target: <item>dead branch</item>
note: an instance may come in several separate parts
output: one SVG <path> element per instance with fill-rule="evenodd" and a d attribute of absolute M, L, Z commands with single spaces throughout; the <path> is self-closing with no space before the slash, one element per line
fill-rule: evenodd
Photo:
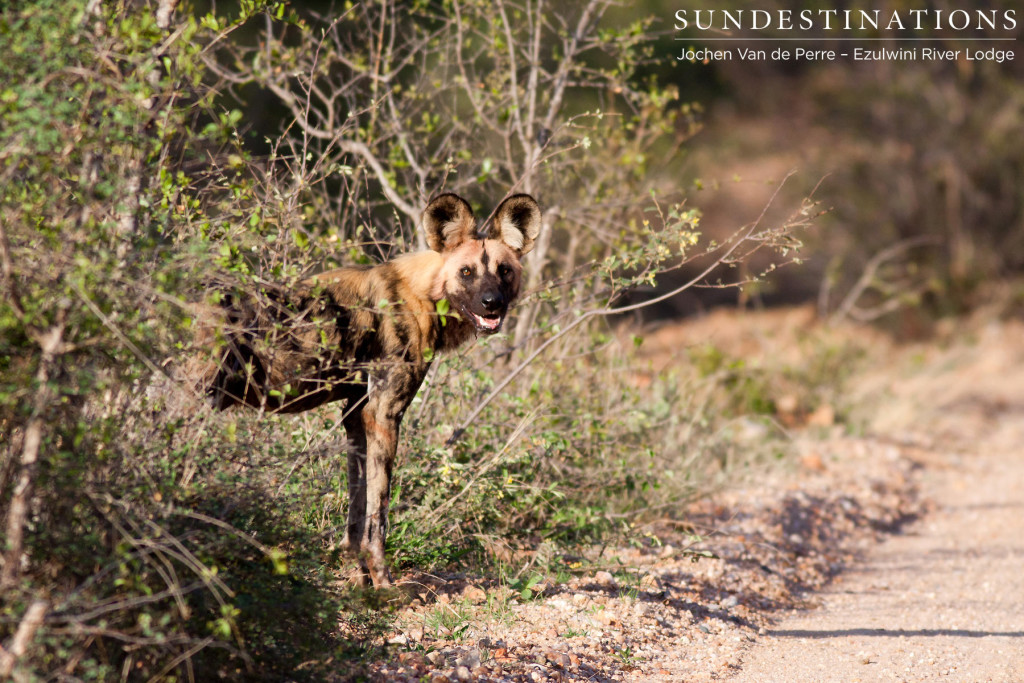
<path fill-rule="evenodd" d="M 33 401 L 32 414 L 25 429 L 16 484 L 9 507 L 6 527 L 7 547 L 0 579 L 0 589 L 9 588 L 15 584 L 20 573 L 25 528 L 28 518 L 37 470 L 46 412 L 54 397 L 54 391 L 49 380 L 56 357 L 63 347 L 64 322 L 62 314 L 56 325 L 37 339 L 42 350 L 36 377 L 37 388 Z"/>
<path fill-rule="evenodd" d="M 875 254 L 868 262 L 858 280 L 847 294 L 838 308 L 830 317 L 830 321 L 834 322 L 849 316 L 860 320 L 859 313 L 855 312 L 857 301 L 874 282 L 879 269 L 887 263 L 897 258 L 905 252 L 914 247 L 939 242 L 936 238 L 929 236 L 920 236 L 914 238 L 902 240 L 890 246 Z M 898 302 L 893 306 L 887 305 L 893 302 L 889 302 L 878 308 L 876 317 L 898 308 Z"/>
<path fill-rule="evenodd" d="M 0 679 L 7 680 L 12 674 L 18 659 L 24 655 L 37 630 L 41 625 L 49 607 L 49 602 L 44 599 L 36 599 L 27 609 L 20 622 L 17 630 L 8 648 L 0 647 Z"/>

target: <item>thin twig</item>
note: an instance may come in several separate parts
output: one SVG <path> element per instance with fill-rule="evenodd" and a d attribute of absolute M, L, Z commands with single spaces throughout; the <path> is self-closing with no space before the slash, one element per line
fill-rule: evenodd
<path fill-rule="evenodd" d="M 896 258 L 904 252 L 916 246 L 937 243 L 937 239 L 931 236 L 918 236 L 918 237 L 902 240 L 875 254 L 868 262 L 858 280 L 844 298 L 840 305 L 830 318 L 833 322 L 848 316 L 856 317 L 853 313 L 857 301 L 872 284 L 879 269 L 887 262 Z M 888 311 L 891 309 L 883 309 L 883 313 Z"/>

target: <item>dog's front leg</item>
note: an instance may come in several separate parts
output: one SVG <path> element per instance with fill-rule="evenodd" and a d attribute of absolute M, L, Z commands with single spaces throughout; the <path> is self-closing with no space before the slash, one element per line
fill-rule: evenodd
<path fill-rule="evenodd" d="M 343 421 L 349 442 L 348 454 L 348 480 L 349 504 L 346 529 L 342 546 L 345 551 L 356 556 L 360 567 L 360 573 L 354 582 L 358 585 L 365 586 L 371 583 L 371 575 L 367 563 L 360 551 L 364 536 L 367 510 L 366 502 L 367 476 L 367 441 L 362 412 L 362 405 L 356 405 L 352 408 L 346 407 L 347 413 Z"/>
<path fill-rule="evenodd" d="M 366 410 L 363 416 L 367 437 L 365 526 L 359 554 L 375 587 L 385 587 L 390 585 L 390 576 L 385 556 L 385 540 L 387 528 L 391 476 L 397 446 L 399 422 L 384 415 Z"/>
<path fill-rule="evenodd" d="M 385 543 L 388 521 L 392 471 L 397 449 L 401 420 L 425 375 L 426 367 L 415 365 L 398 365 L 382 372 L 371 381 L 371 392 L 362 414 L 367 443 L 366 474 L 366 520 L 360 555 L 367 564 L 370 577 L 376 587 L 390 586 L 390 575 L 385 556 Z"/>

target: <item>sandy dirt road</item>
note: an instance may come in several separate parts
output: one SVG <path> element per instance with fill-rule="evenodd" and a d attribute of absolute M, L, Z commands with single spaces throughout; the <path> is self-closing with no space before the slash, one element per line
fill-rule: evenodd
<path fill-rule="evenodd" d="M 991 338 L 936 365 L 939 370 L 908 382 L 895 392 L 901 404 L 913 407 L 905 414 L 882 414 L 879 429 L 904 430 L 924 446 L 917 449 L 922 471 L 922 494 L 933 503 L 933 511 L 881 545 L 819 595 L 818 608 L 791 612 L 780 619 L 745 654 L 733 683 L 756 682 L 957 681 L 1011 683 L 1024 682 L 1024 375 L 1018 327 L 987 331 Z"/>

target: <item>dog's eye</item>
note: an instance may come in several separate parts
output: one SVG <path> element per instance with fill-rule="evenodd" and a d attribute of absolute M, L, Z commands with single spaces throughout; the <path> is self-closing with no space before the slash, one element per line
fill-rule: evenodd
<path fill-rule="evenodd" d="M 510 275 L 512 271 L 510 267 L 502 263 L 498 268 L 498 272 L 499 276 L 503 279 L 507 279 Z"/>
<path fill-rule="evenodd" d="M 468 266 L 463 266 L 460 270 L 460 272 L 463 277 L 467 277 L 471 276 L 473 272 L 471 268 Z"/>

